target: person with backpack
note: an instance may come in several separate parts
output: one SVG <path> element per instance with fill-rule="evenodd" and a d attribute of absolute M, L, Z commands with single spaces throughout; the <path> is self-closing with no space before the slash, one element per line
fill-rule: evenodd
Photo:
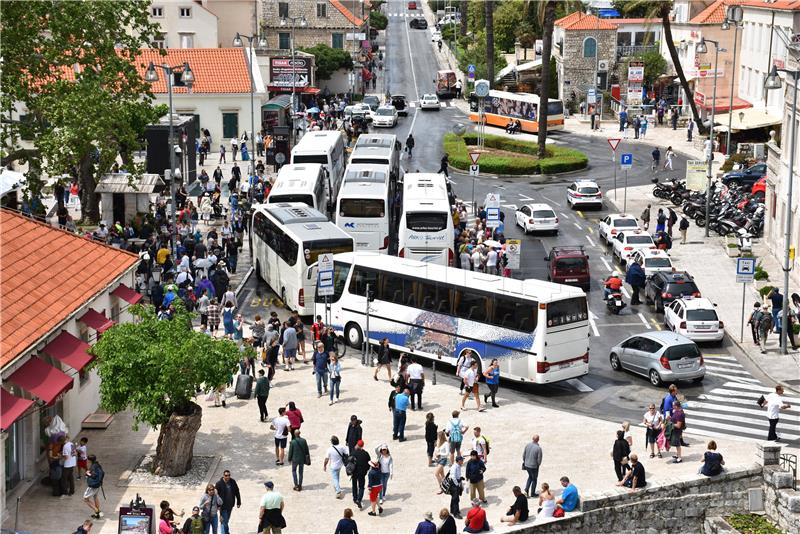
<path fill-rule="evenodd" d="M 344 495 L 340 483 L 340 471 L 347 461 L 348 457 L 348 449 L 346 445 L 340 445 L 338 437 L 334 435 L 330 438 L 331 446 L 327 452 L 323 465 L 323 471 L 327 471 L 327 468 L 330 462 L 332 480 L 337 499 L 342 499 Z"/>
<path fill-rule="evenodd" d="M 763 314 L 763 310 L 761 308 L 761 302 L 754 302 L 753 309 L 748 319 L 747 325 L 750 325 L 753 342 L 754 344 L 759 345 L 759 339 L 758 324 L 760 321 Z"/>
<path fill-rule="evenodd" d="M 452 412 L 452 418 L 449 420 L 446 432 L 450 447 L 450 463 L 454 464 L 454 457 L 456 454 L 461 455 L 461 446 L 463 439 L 463 433 L 467 431 L 469 427 L 463 423 L 459 417 L 460 413 L 457 409 Z"/>
<path fill-rule="evenodd" d="M 681 244 L 686 244 L 687 240 L 687 232 L 689 228 L 690 224 L 688 219 L 686 215 L 682 215 L 679 225 L 679 229 L 681 237 Z"/>
<path fill-rule="evenodd" d="M 93 454 L 88 456 L 89 467 L 86 472 L 87 488 L 84 493 L 84 501 L 88 507 L 92 509 L 93 513 L 91 517 L 95 519 L 99 519 L 103 517 L 103 513 L 101 512 L 98 494 L 102 491 L 102 486 L 105 473 L 101 465 L 98 461 L 96 455 Z"/>
<path fill-rule="evenodd" d="M 366 477 L 370 468 L 371 458 L 368 452 L 364 448 L 364 440 L 358 440 L 355 448 L 351 453 L 345 465 L 346 473 L 351 476 L 353 501 L 361 510 L 363 507 L 362 503 L 365 489 Z"/>
<path fill-rule="evenodd" d="M 761 315 L 757 325 L 759 344 L 762 354 L 766 354 L 766 345 L 769 334 L 773 329 L 774 323 L 772 315 L 765 310 Z"/>
<path fill-rule="evenodd" d="M 476 426 L 473 430 L 472 450 L 477 452 L 479 459 L 485 463 L 488 461 L 488 455 L 490 452 L 490 441 L 486 436 L 481 434 L 481 428 Z"/>

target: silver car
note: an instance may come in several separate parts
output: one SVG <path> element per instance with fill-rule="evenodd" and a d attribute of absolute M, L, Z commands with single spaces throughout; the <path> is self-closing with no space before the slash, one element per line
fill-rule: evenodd
<path fill-rule="evenodd" d="M 616 371 L 628 370 L 647 377 L 653 386 L 684 380 L 691 380 L 698 383 L 702 381 L 706 371 L 703 357 L 696 343 L 684 336 L 673 332 L 656 331 L 634 335 L 629 337 L 611 349 L 610 358 L 611 367 Z"/>

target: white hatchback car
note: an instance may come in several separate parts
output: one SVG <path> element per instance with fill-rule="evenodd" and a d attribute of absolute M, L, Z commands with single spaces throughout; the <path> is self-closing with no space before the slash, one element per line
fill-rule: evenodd
<path fill-rule="evenodd" d="M 647 277 L 651 276 L 657 272 L 672 272 L 673 268 L 672 260 L 665 250 L 644 248 L 634 249 L 630 256 L 629 265 L 633 262 L 640 262 Z"/>
<path fill-rule="evenodd" d="M 398 119 L 398 114 L 396 108 L 391 105 L 380 106 L 374 113 L 372 122 L 374 127 L 393 127 L 397 125 Z"/>
<path fill-rule="evenodd" d="M 635 216 L 624 214 L 612 214 L 602 218 L 598 225 L 598 232 L 601 240 L 608 243 L 612 239 L 621 231 L 641 229 Z"/>
<path fill-rule="evenodd" d="M 440 108 L 440 102 L 438 97 L 434 94 L 424 94 L 420 101 L 420 109 L 434 109 L 438 111 Z"/>
<path fill-rule="evenodd" d="M 580 206 L 589 206 L 602 208 L 603 204 L 602 192 L 599 187 L 595 182 L 588 180 L 577 180 L 567 187 L 567 203 L 573 208 Z"/>
<path fill-rule="evenodd" d="M 696 342 L 710 341 L 721 342 L 724 336 L 724 325 L 718 316 L 713 303 L 707 298 L 698 298 L 685 297 L 675 300 L 666 306 L 664 312 L 665 327 L 678 333 Z"/>
<path fill-rule="evenodd" d="M 524 205 L 515 211 L 516 224 L 523 228 L 525 233 L 538 232 L 550 232 L 554 235 L 558 234 L 559 221 L 555 211 L 547 204 L 540 203 Z"/>
<path fill-rule="evenodd" d="M 657 249 L 651 235 L 647 232 L 640 230 L 619 232 L 611 242 L 613 248 L 612 253 L 622 265 L 626 263 L 635 249 L 644 248 Z"/>

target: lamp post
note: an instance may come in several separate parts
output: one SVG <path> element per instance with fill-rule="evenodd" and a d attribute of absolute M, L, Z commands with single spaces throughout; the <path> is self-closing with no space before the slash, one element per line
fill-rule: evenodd
<path fill-rule="evenodd" d="M 733 56 L 732 65 L 735 70 L 737 50 L 738 30 L 742 26 L 743 14 L 743 10 L 741 6 L 736 5 L 732 5 L 728 7 L 726 18 L 721 27 L 724 30 L 729 30 L 732 24 L 734 28 Z M 732 123 L 733 97 L 737 73 L 733 70 L 731 78 L 731 89 L 729 99 L 729 112 L 728 127 L 726 143 L 726 157 L 730 159 L 731 153 L 731 133 Z"/>
<path fill-rule="evenodd" d="M 291 100 L 292 114 L 292 136 L 294 137 L 297 106 L 295 97 L 296 89 L 295 55 L 295 49 L 294 32 L 296 24 L 299 22 L 301 27 L 305 27 L 307 22 L 304 16 L 292 17 L 289 16 L 281 18 L 280 25 L 284 27 L 291 23 L 290 44 L 291 53 L 292 73 Z"/>
<path fill-rule="evenodd" d="M 257 39 L 259 48 L 266 48 L 267 42 L 265 37 L 256 35 L 242 35 L 237 32 L 233 42 L 233 47 L 243 47 L 243 39 L 247 39 L 249 44 L 250 66 L 249 65 L 250 83 L 251 124 L 252 153 L 250 159 L 250 168 L 248 180 L 249 184 L 248 193 L 248 198 L 251 205 L 253 197 L 253 182 L 255 175 L 255 157 L 257 150 L 255 145 L 256 141 L 254 126 L 255 122 L 254 94 L 255 88 L 253 69 L 254 69 L 254 49 L 253 44 Z"/>
<path fill-rule="evenodd" d="M 713 136 L 716 101 L 717 77 L 718 56 L 720 49 L 719 42 L 709 39 L 702 38 L 696 47 L 696 54 L 704 54 L 708 52 L 707 43 L 711 43 L 715 45 L 714 77 L 712 96 L 711 116 L 709 128 L 709 140 L 711 149 L 711 153 L 707 163 L 707 188 L 705 212 L 705 236 L 709 238 L 709 225 L 711 197 L 711 184 L 713 159 L 714 141 Z"/>
<path fill-rule="evenodd" d="M 784 277 L 784 290 L 782 310 L 782 321 L 780 335 L 780 345 L 782 354 L 787 354 L 787 330 L 790 326 L 788 318 L 789 286 L 789 275 L 791 268 L 791 236 L 793 219 L 791 215 L 792 211 L 792 203 L 795 159 L 797 136 L 796 116 L 797 110 L 798 84 L 800 77 L 800 71 L 795 70 L 781 69 L 773 66 L 771 71 L 764 84 L 766 90 L 781 89 L 782 81 L 777 72 L 783 72 L 793 80 L 791 117 L 790 122 L 791 126 L 788 187 L 788 198 L 786 208 L 785 224 Z"/>
<path fill-rule="evenodd" d="M 175 180 L 176 173 L 181 173 L 176 167 L 175 155 L 176 149 L 180 148 L 174 136 L 173 76 L 180 73 L 182 83 L 186 84 L 190 90 L 195 79 L 192 71 L 187 61 L 178 66 L 158 65 L 150 62 L 144 77 L 145 81 L 152 83 L 159 81 L 159 75 L 156 69 L 157 67 L 163 70 L 167 85 L 169 109 L 169 141 L 170 173 L 171 215 L 171 221 L 172 229 L 170 233 L 172 255 L 174 261 L 176 254 L 176 235 L 177 231 L 176 218 L 176 203 Z"/>

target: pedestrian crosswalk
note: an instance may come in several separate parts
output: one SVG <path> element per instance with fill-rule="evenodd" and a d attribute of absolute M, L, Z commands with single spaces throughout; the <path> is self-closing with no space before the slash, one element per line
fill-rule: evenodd
<path fill-rule="evenodd" d="M 440 101 L 439 106 L 442 108 L 447 108 L 456 107 L 454 103 L 450 101 Z M 409 103 L 409 107 L 414 108 L 421 108 L 421 105 L 419 101 L 412 101 Z"/>
<path fill-rule="evenodd" d="M 730 436 L 753 441 L 762 441 L 766 439 L 768 427 L 766 411 L 757 405 L 757 399 L 774 391 L 773 387 L 767 387 L 754 377 L 732 356 L 712 356 L 705 359 L 707 375 L 726 380 L 722 385 L 696 397 L 687 397 L 686 417 L 687 425 L 686 433 L 690 434 L 713 437 Z M 778 428 L 779 437 L 785 442 L 800 441 L 800 397 L 784 396 L 785 400 L 792 405 L 791 409 L 782 411 Z"/>
<path fill-rule="evenodd" d="M 389 18 L 419 18 L 424 17 L 422 13 L 413 12 L 415 13 L 388 13 L 385 15 Z"/>

